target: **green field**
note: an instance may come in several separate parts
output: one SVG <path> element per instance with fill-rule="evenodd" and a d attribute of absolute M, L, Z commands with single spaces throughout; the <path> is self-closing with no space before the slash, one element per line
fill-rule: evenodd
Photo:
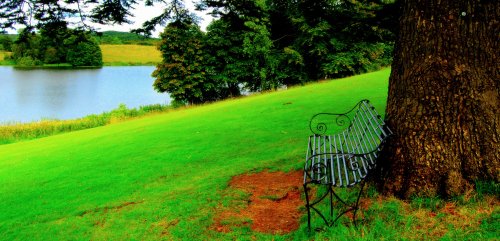
<path fill-rule="evenodd" d="M 380 196 L 371 188 L 367 189 L 371 204 L 365 212 L 366 221 L 359 229 L 342 224 L 322 232 L 307 233 L 306 213 L 302 216 L 300 228 L 294 232 L 281 235 L 266 234 L 253 231 L 246 226 L 237 227 L 228 232 L 218 232 L 212 228 L 217 211 L 222 207 L 231 208 L 235 200 L 244 199 L 249 196 L 226 189 L 231 176 L 268 169 L 285 171 L 298 170 L 302 167 L 307 142 L 309 117 L 318 112 L 340 112 L 348 110 L 360 99 L 369 98 L 377 109 L 383 110 L 386 102 L 389 69 L 349 78 L 318 83 L 286 90 L 171 111 L 111 125 L 0 146 L 0 240 L 263 240 L 481 240 L 498 238 L 500 211 L 497 198 L 481 194 L 470 194 L 457 200 L 415 199 L 411 203 Z M 319 226 L 321 221 L 315 218 L 314 225 Z M 451 203 L 454 212 L 449 211 Z"/>
<path fill-rule="evenodd" d="M 5 60 L 5 56 L 8 54 L 10 54 L 10 52 L 0 51 L 0 65 L 11 65 L 15 64 L 13 62 L 9 60 Z"/>
<path fill-rule="evenodd" d="M 105 66 L 142 65 L 154 65 L 161 62 L 161 55 L 159 51 L 155 46 L 135 45 L 100 45 L 103 55 L 103 62 Z"/>

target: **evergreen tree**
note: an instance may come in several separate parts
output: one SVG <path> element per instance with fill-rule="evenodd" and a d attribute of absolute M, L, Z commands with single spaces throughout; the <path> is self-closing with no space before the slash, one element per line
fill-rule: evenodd
<path fill-rule="evenodd" d="M 175 101 L 192 104 L 197 104 L 218 99 L 216 85 L 207 78 L 207 71 L 204 66 L 206 60 L 202 41 L 204 37 L 198 26 L 189 22 L 178 21 L 169 24 L 161 35 L 162 41 L 159 47 L 163 57 L 162 61 L 157 67 L 153 74 L 156 79 L 153 85 L 156 90 L 160 92 L 168 92 Z"/>

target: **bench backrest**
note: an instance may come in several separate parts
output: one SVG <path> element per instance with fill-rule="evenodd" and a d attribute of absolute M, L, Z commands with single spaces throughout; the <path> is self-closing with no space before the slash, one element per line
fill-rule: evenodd
<path fill-rule="evenodd" d="M 365 178 L 369 171 L 375 167 L 379 151 L 386 140 L 392 133 L 378 113 L 368 100 L 362 100 L 353 108 L 349 111 L 341 114 L 323 113 L 319 113 L 312 117 L 310 124 L 310 129 L 314 133 L 309 140 L 309 150 L 307 154 L 306 168 L 310 173 L 309 178 L 314 180 L 319 183 L 341 186 L 351 186 Z"/>
<path fill-rule="evenodd" d="M 358 108 L 349 127 L 344 132 L 347 137 L 347 141 L 351 142 L 350 145 L 353 149 L 348 153 L 366 153 L 380 151 L 380 144 L 393 133 L 391 131 L 386 125 L 382 118 L 368 100 L 364 100 L 358 103 Z M 361 145 L 357 144 L 361 143 Z"/>

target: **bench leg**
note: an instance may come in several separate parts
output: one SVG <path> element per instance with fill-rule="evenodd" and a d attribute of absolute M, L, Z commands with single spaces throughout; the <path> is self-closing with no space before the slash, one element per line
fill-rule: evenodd
<path fill-rule="evenodd" d="M 353 222 L 355 226 L 356 228 L 357 226 L 357 222 L 356 215 L 359 208 L 359 203 L 363 190 L 363 189 L 365 185 L 365 181 L 364 178 L 361 182 L 361 186 L 358 195 L 354 208 L 353 218 Z"/>
<path fill-rule="evenodd" d="M 353 222 L 356 228 L 357 226 L 357 221 L 356 217 L 359 207 L 359 203 L 365 184 L 365 180 L 362 180 L 360 184 L 360 189 L 356 197 L 356 201 L 352 203 L 348 203 L 341 198 L 341 197 L 337 195 L 332 186 L 328 185 L 325 193 L 320 197 L 314 200 L 310 200 L 310 195 L 308 191 L 308 181 L 303 185 L 306 201 L 306 207 L 308 218 L 308 227 L 309 233 L 311 230 L 311 216 L 312 212 L 311 209 L 319 215 L 324 221 L 326 226 L 330 227 L 334 225 L 343 215 L 349 212 L 353 212 Z M 323 201 L 329 195 L 330 207 L 330 218 L 327 219 L 315 206 L 317 204 Z M 335 198 L 345 208 L 340 208 L 339 213 L 335 218 L 333 214 L 334 204 L 333 199 Z"/>
<path fill-rule="evenodd" d="M 311 230 L 311 222 L 310 224 L 311 216 L 310 210 L 309 197 L 307 187 L 307 183 L 303 183 L 305 184 L 303 185 L 306 201 L 306 206 L 308 218 L 308 229 L 310 233 Z"/>
<path fill-rule="evenodd" d="M 330 222 L 327 219 L 315 206 L 317 204 L 321 202 L 328 196 L 332 196 L 333 188 L 329 185 L 327 186 L 328 188 L 327 192 L 326 192 L 320 197 L 314 200 L 310 200 L 310 196 L 308 192 L 308 188 L 307 185 L 311 183 L 307 182 L 304 185 L 304 189 L 306 200 L 306 207 L 308 215 L 308 226 L 309 232 L 311 229 L 311 209 L 319 215 L 323 220 L 327 226 L 331 226 Z M 324 185 L 319 185 L 322 186 L 326 186 Z M 333 209 L 333 207 L 330 208 Z"/>
<path fill-rule="evenodd" d="M 330 217 L 333 217 L 333 197 L 334 191 L 333 193 L 333 187 L 330 187 L 332 190 L 328 192 L 330 192 Z"/>

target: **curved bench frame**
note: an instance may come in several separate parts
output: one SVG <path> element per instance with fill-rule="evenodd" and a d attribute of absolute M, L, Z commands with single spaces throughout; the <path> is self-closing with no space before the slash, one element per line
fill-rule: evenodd
<path fill-rule="evenodd" d="M 304 180 L 303 184 L 306 200 L 306 207 L 308 215 L 308 228 L 311 229 L 311 209 L 321 217 L 327 226 L 332 226 L 340 217 L 349 212 L 353 211 L 354 223 L 356 227 L 356 214 L 359 207 L 359 201 L 367 178 L 376 165 L 378 154 L 386 141 L 393 133 L 386 125 L 382 118 L 368 100 L 362 100 L 348 112 L 339 114 L 329 113 L 320 113 L 313 116 L 310 121 L 309 126 L 313 133 L 309 138 L 304 169 Z M 360 190 L 354 203 L 349 203 L 334 192 L 334 187 L 352 187 L 360 183 Z M 328 191 L 313 200 L 310 200 L 309 185 L 325 185 Z M 327 198 L 328 196 L 330 200 L 330 220 L 315 206 Z M 334 218 L 333 207 L 334 197 L 343 205 L 344 209 Z"/>

